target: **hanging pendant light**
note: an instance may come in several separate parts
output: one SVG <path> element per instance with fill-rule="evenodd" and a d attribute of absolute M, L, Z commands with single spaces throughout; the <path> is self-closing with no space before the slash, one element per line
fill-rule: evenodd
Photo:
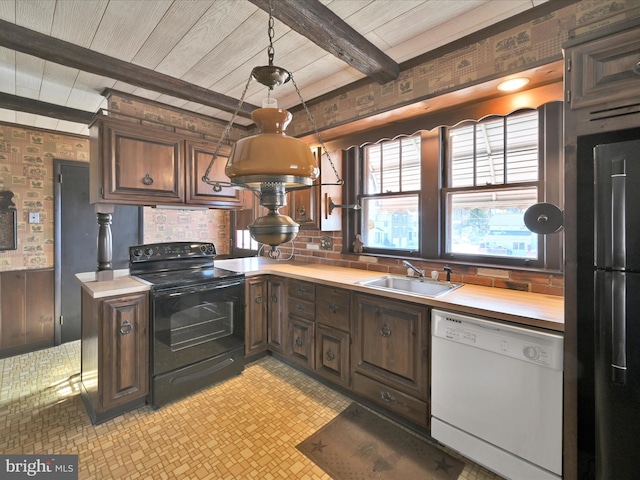
<path fill-rule="evenodd" d="M 260 205 L 268 209 L 267 215 L 258 218 L 248 227 L 252 238 L 258 242 L 272 246 L 269 257 L 278 258 L 280 254 L 278 246 L 294 239 L 299 231 L 299 225 L 289 217 L 279 213 L 279 208 L 286 206 L 286 193 L 293 189 L 310 188 L 319 174 L 319 168 L 309 146 L 301 140 L 286 135 L 286 128 L 292 119 L 292 114 L 286 110 L 277 108 L 277 101 L 269 96 L 263 103 L 263 107 L 253 111 L 251 117 L 261 132 L 256 135 L 240 139 L 233 146 L 225 171 L 230 180 L 230 186 L 251 190 L 260 198 Z M 269 46 L 267 50 L 269 61 L 269 65 L 256 67 L 252 70 L 238 105 L 219 142 L 216 150 L 202 180 L 218 189 L 224 182 L 211 180 L 208 176 L 222 144 L 228 135 L 237 114 L 242 104 L 252 78 L 271 90 L 291 80 L 307 115 L 325 153 L 328 157 L 339 184 L 343 183 L 336 170 L 321 139 L 314 122 L 291 73 L 285 69 L 273 65 L 274 51 L 273 45 L 274 29 L 274 21 L 271 7 L 269 15 Z"/>

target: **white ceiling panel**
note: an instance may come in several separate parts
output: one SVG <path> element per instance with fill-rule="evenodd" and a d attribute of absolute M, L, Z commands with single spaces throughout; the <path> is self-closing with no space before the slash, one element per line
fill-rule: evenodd
<path fill-rule="evenodd" d="M 229 97 L 234 105 L 241 96 L 253 67 L 268 64 L 268 14 L 247 0 L 0 0 L 0 19 L 175 78 Z M 401 63 L 540 4 L 546 0 L 321 0 L 326 6 L 396 62 Z M 106 105 L 101 91 L 110 88 L 227 121 L 233 114 L 216 108 L 185 100 L 103 76 L 81 71 L 0 47 L 0 92 L 91 112 Z M 327 52 L 276 19 L 274 29 L 275 64 L 291 71 L 300 90 L 307 101 L 364 78 L 364 74 Z M 54 122 L 29 114 L 13 113 L 0 109 L 0 120 L 68 131 L 87 131 L 82 125 L 69 122 Z M 281 107 L 290 108 L 299 104 L 299 97 L 290 81 L 272 93 Z M 245 101 L 258 106 L 267 95 L 267 88 L 251 80 Z M 251 125 L 251 119 L 237 117 L 236 122 L 242 125 Z"/>

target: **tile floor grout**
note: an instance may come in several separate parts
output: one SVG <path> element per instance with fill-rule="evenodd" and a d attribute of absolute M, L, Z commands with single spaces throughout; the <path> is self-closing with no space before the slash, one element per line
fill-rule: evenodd
<path fill-rule="evenodd" d="M 80 345 L 79 341 L 0 360 L 0 454 L 79 454 L 79 479 L 249 479 L 272 480 L 280 479 L 327 480 L 331 478 L 297 449 L 296 445 L 334 418 L 350 404 L 353 400 L 272 357 L 264 357 L 247 365 L 243 373 L 156 410 L 146 406 L 96 426 L 91 424 L 79 394 Z M 501 478 L 465 459 L 466 467 L 459 479 L 474 480 L 491 480 Z"/>

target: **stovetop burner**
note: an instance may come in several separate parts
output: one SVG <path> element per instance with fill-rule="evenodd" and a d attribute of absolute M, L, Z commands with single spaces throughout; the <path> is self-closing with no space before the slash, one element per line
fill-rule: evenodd
<path fill-rule="evenodd" d="M 184 270 L 176 270 L 160 272 L 136 274 L 134 276 L 143 280 L 151 284 L 153 289 L 173 288 L 186 286 L 206 284 L 221 279 L 242 278 L 244 274 L 215 267 L 208 267 L 206 268 L 200 268 Z"/>

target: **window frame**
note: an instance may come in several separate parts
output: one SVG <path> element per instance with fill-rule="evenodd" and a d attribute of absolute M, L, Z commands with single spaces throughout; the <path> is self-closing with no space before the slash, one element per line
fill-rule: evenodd
<path fill-rule="evenodd" d="M 563 271 L 563 232 L 538 237 L 539 260 L 511 258 L 504 256 L 445 254 L 446 229 L 445 195 L 447 191 L 444 186 L 447 173 L 447 127 L 438 127 L 431 130 L 419 130 L 421 137 L 421 192 L 419 224 L 419 251 L 379 249 L 363 249 L 362 254 L 396 258 L 413 258 L 422 260 L 492 267 L 517 267 L 556 271 Z M 533 108 L 539 111 L 539 153 L 538 202 L 552 203 L 563 210 L 563 188 L 564 172 L 562 134 L 563 103 L 555 100 Z M 359 203 L 361 198 L 361 171 L 364 154 L 363 147 L 371 141 L 343 150 L 343 157 L 345 161 L 343 197 L 347 203 Z M 343 253 L 353 253 L 353 240 L 361 227 L 361 212 L 349 209 L 343 217 Z M 466 110 L 451 113 L 447 122 L 440 122 L 441 125 L 455 125 L 461 122 L 460 116 L 465 119 L 472 118 Z M 426 232 L 429 225 L 436 229 L 436 233 Z M 519 184 L 506 184 L 506 188 L 518 188 Z M 488 115 L 476 115 L 476 118 L 484 118 Z M 509 114 L 497 114 L 504 117 Z"/>

